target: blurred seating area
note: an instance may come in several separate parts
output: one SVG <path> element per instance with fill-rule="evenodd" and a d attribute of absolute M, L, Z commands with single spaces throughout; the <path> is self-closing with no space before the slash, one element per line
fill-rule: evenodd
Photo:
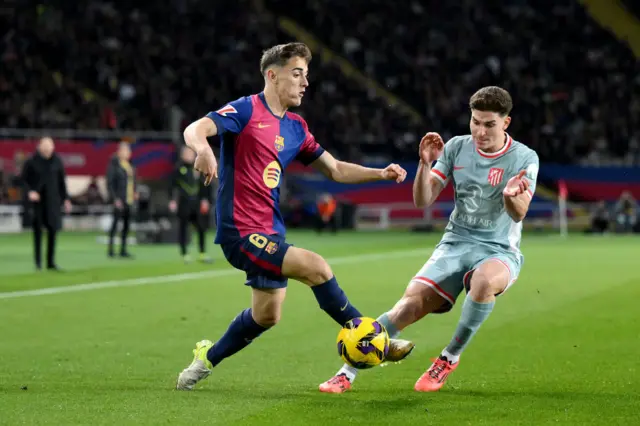
<path fill-rule="evenodd" d="M 369 76 L 413 106 L 425 119 L 417 125 L 373 91 L 344 76 L 337 67 L 315 56 L 311 66 L 311 86 L 300 111 L 319 141 L 342 158 L 356 160 L 375 158 L 414 159 L 416 142 L 425 131 L 437 130 L 447 137 L 468 131 L 468 98 L 479 86 L 498 84 L 512 91 L 515 103 L 512 135 L 536 149 L 544 162 L 597 164 L 640 164 L 640 65 L 628 48 L 595 24 L 575 0 L 506 0 L 500 3 L 469 0 L 446 2 L 408 0 L 405 7 L 379 0 L 346 2 L 334 0 L 266 0 L 262 3 L 274 14 L 258 12 L 260 2 L 245 0 L 230 2 L 206 2 L 202 0 L 167 0 L 143 9 L 131 3 L 98 0 L 86 2 L 41 2 L 24 0 L 14 10 L 0 15 L 0 25 L 8 29 L 0 44 L 0 127 L 159 130 L 179 127 L 237 97 L 262 90 L 258 61 L 263 48 L 293 39 L 279 30 L 275 21 L 279 14 L 291 17 Z"/>
<path fill-rule="evenodd" d="M 640 3 L 635 0 L 622 0 L 623 7 L 624 7 L 630 12 L 636 16 L 636 18 L 640 19 Z"/>
<path fill-rule="evenodd" d="M 304 2 L 273 0 L 274 10 L 291 17 L 317 33 L 324 34 L 327 43 L 416 107 L 426 117 L 430 127 L 438 129 L 449 136 L 466 131 L 468 123 L 467 98 L 479 86 L 497 84 L 511 91 L 515 103 L 512 133 L 538 151 L 542 160 L 561 163 L 580 162 L 593 165 L 616 164 L 640 164 L 640 65 L 629 48 L 596 24 L 576 0 L 509 0 L 498 2 L 463 0 L 456 2 L 408 1 L 403 8 L 389 1 L 346 2 L 335 0 L 312 0 Z"/>
<path fill-rule="evenodd" d="M 156 7 L 143 11 L 130 4 L 94 1 L 79 4 L 61 3 L 57 7 L 41 6 L 31 15 L 19 14 L 15 23 L 9 19 L 4 22 L 14 28 L 3 44 L 4 59 L 12 68 L 1 67 L 0 82 L 10 96 L 0 106 L 0 127 L 34 127 L 38 128 L 85 127 L 115 128 L 133 130 L 168 130 L 172 120 L 178 120 L 178 126 L 184 127 L 188 122 L 238 97 L 259 92 L 263 85 L 259 70 L 259 60 L 263 49 L 293 39 L 278 30 L 274 15 L 250 13 L 251 3 L 245 0 L 225 4 L 196 1 L 163 2 Z M 311 86 L 300 113 L 306 118 L 318 140 L 343 158 L 358 159 L 380 155 L 396 158 L 405 154 L 408 144 L 413 157 L 415 141 L 423 130 L 411 125 L 407 117 L 390 108 L 374 94 L 343 76 L 337 67 L 322 62 L 317 54 L 311 66 Z M 42 111 L 57 109 L 58 115 L 44 115 Z M 24 63 L 18 59 L 27 55 L 32 59 Z"/>

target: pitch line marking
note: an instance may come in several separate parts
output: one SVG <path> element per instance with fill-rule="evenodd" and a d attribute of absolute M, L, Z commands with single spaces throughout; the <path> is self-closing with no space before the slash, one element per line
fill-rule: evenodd
<path fill-rule="evenodd" d="M 98 282 L 20 291 L 16 291 L 0 293 L 0 300 L 68 293 L 97 290 L 102 289 L 138 286 L 165 283 L 180 283 L 184 281 L 206 278 L 211 278 L 229 276 L 242 273 L 243 272 L 235 269 L 224 269 L 222 270 L 206 271 L 137 278 L 118 280 L 113 280 Z M 428 248 L 422 249 L 395 251 L 383 253 L 377 253 L 349 256 L 345 256 L 326 259 L 330 265 L 336 265 L 378 260 L 395 259 L 405 257 L 422 255 L 426 258 L 432 253 Z"/>

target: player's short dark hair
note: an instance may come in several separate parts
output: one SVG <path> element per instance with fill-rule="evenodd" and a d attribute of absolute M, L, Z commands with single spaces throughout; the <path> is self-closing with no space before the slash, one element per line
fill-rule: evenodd
<path fill-rule="evenodd" d="M 513 103 L 512 98 L 508 91 L 496 86 L 488 86 L 480 89 L 470 98 L 469 107 L 473 110 L 498 113 L 502 117 L 509 115 L 513 107 Z"/>
<path fill-rule="evenodd" d="M 264 51 L 260 63 L 260 70 L 263 75 L 270 66 L 274 65 L 283 66 L 293 57 L 299 57 L 305 59 L 308 65 L 313 57 L 310 50 L 304 43 L 296 42 L 291 43 L 276 45 Z"/>

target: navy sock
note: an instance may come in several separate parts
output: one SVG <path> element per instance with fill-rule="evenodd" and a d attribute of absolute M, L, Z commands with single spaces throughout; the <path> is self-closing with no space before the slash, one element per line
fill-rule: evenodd
<path fill-rule="evenodd" d="M 208 350 L 207 357 L 214 367 L 224 359 L 236 353 L 250 344 L 252 340 L 256 338 L 268 329 L 256 323 L 252 316 L 252 311 L 250 308 L 243 311 L 232 321 L 224 335 Z"/>
<path fill-rule="evenodd" d="M 335 276 L 328 281 L 319 285 L 311 287 L 320 306 L 325 312 L 341 326 L 351 319 L 362 316 L 360 312 L 350 303 L 342 289 L 339 287 Z"/>

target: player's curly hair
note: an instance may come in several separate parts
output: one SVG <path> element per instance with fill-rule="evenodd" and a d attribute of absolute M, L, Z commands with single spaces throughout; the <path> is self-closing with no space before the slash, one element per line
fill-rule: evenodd
<path fill-rule="evenodd" d="M 488 86 L 480 89 L 470 98 L 469 107 L 473 110 L 498 113 L 502 117 L 509 115 L 513 107 L 513 103 L 512 98 L 508 91 L 496 86 Z"/>
<path fill-rule="evenodd" d="M 268 68 L 273 65 L 283 66 L 293 57 L 302 57 L 307 63 L 310 63 L 312 56 L 310 49 L 303 43 L 297 42 L 291 42 L 293 43 L 282 44 L 274 46 L 264 51 L 260 61 L 260 69 L 262 74 L 264 75 Z"/>

